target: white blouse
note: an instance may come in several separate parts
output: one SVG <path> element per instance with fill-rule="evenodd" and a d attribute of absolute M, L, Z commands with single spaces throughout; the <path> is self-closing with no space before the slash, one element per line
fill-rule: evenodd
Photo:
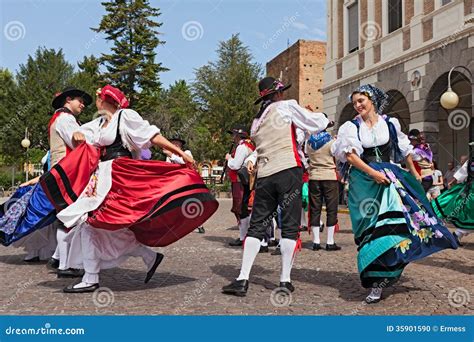
<path fill-rule="evenodd" d="M 377 123 L 369 129 L 364 120 L 360 119 L 359 137 L 357 132 L 357 128 L 355 124 L 349 121 L 345 123 L 339 128 L 336 141 L 332 145 L 331 150 L 332 154 L 339 160 L 343 162 L 347 162 L 346 153 L 355 152 L 359 157 L 363 152 L 364 148 L 370 148 L 386 144 L 390 139 L 388 126 L 383 117 L 379 115 Z M 398 119 L 394 118 L 389 118 L 390 122 L 393 123 L 396 129 L 398 140 L 398 145 L 404 158 L 413 151 L 413 146 L 411 145 L 407 135 L 402 132 Z"/>
<path fill-rule="evenodd" d="M 149 148 L 153 145 L 150 141 L 156 134 L 160 134 L 160 130 L 155 125 L 151 125 L 148 121 L 143 119 L 136 111 L 129 109 L 123 109 L 117 111 L 112 117 L 108 125 L 103 127 L 106 118 L 102 116 L 92 121 L 81 126 L 80 130 L 85 136 L 88 143 L 98 147 L 108 146 L 113 143 L 116 137 L 119 112 L 121 111 L 120 133 L 123 145 L 131 151 L 137 151 Z"/>
<path fill-rule="evenodd" d="M 167 156 L 166 158 L 166 162 L 175 164 L 179 164 L 183 165 L 185 164 L 184 160 L 181 156 L 174 154 L 172 154 L 171 157 Z M 190 150 L 186 150 L 183 152 L 192 158 L 193 158 L 193 156 Z"/>
<path fill-rule="evenodd" d="M 465 181 L 466 180 L 468 176 L 468 172 L 467 168 L 468 164 L 468 161 L 466 161 L 456 172 L 453 177 L 456 179 L 457 183 L 461 183 Z"/>

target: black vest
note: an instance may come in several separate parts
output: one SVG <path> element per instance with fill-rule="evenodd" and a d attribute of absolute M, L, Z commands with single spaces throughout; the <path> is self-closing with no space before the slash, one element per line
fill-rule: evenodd
<path fill-rule="evenodd" d="M 105 161 L 115 159 L 121 157 L 127 157 L 132 158 L 132 154 L 127 148 L 123 146 L 122 140 L 120 132 L 120 123 L 122 111 L 120 111 L 118 115 L 118 121 L 117 126 L 116 137 L 113 143 L 107 146 L 104 146 L 101 150 L 101 155 L 100 160 Z M 101 120 L 100 125 L 103 124 Z"/>

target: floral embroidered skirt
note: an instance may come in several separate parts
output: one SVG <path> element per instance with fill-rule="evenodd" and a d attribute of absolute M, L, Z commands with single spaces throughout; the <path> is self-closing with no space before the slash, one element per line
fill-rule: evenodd
<path fill-rule="evenodd" d="M 441 218 L 454 224 L 457 228 L 473 230 L 474 228 L 474 182 L 470 181 L 456 185 L 436 198 L 432 203 L 435 213 Z"/>
<path fill-rule="evenodd" d="M 355 168 L 351 169 L 349 180 L 349 209 L 355 241 L 358 246 L 358 265 L 362 286 L 366 288 L 377 287 L 388 287 L 398 280 L 407 264 L 447 248 L 457 249 L 457 244 L 453 236 L 437 217 L 427 200 L 421 184 L 410 174 L 395 165 L 388 163 L 370 163 L 371 167 L 385 173 L 391 182 L 389 186 L 378 184 L 367 174 Z"/>
<path fill-rule="evenodd" d="M 7 246 L 15 242 L 37 230 L 47 226 L 53 222 L 56 218 L 56 212 L 53 206 L 49 201 L 41 186 L 36 185 L 34 186 L 27 186 L 19 188 L 12 196 L 9 200 L 4 203 L 0 211 L 0 243 Z"/>

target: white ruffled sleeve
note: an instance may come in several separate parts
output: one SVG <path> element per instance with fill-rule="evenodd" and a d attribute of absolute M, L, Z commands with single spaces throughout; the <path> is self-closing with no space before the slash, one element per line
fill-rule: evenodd
<path fill-rule="evenodd" d="M 80 132 L 84 134 L 87 143 L 94 145 L 98 143 L 98 140 L 100 136 L 101 135 L 97 133 L 100 131 L 101 117 L 99 117 L 91 121 L 80 126 L 81 127 L 77 130 Z"/>
<path fill-rule="evenodd" d="M 343 162 L 347 161 L 346 157 L 346 153 L 355 152 L 359 157 L 363 152 L 363 147 L 358 137 L 356 125 L 352 122 L 348 121 L 341 126 L 338 131 L 337 138 L 331 147 L 331 152 L 335 158 Z"/>
<path fill-rule="evenodd" d="M 290 112 L 290 118 L 291 122 L 295 124 L 296 127 L 311 134 L 319 132 L 326 129 L 329 121 L 323 113 L 309 111 L 308 109 L 302 107 L 298 104 L 296 100 L 289 100 L 285 101 L 282 101 L 282 105 L 286 106 L 287 110 L 281 114 L 286 115 Z"/>
<path fill-rule="evenodd" d="M 151 140 L 155 135 L 160 134 L 160 129 L 155 126 L 156 125 L 151 125 L 148 121 L 143 119 L 136 111 L 130 109 L 126 109 L 122 111 L 120 127 L 122 138 L 124 141 L 125 146 L 132 147 L 130 148 L 136 150 L 147 149 L 152 146 Z"/>
<path fill-rule="evenodd" d="M 413 146 L 411 145 L 407 135 L 401 131 L 401 127 L 398 119 L 393 117 L 389 119 L 391 123 L 395 126 L 397 134 L 398 141 L 398 145 L 403 156 L 404 157 L 405 157 L 410 154 L 413 154 Z"/>

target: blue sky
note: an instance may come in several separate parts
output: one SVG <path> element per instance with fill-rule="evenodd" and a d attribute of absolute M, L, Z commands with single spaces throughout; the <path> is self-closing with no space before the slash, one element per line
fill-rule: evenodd
<path fill-rule="evenodd" d="M 218 42 L 230 38 L 233 33 L 240 33 L 241 40 L 248 46 L 256 61 L 263 65 L 287 47 L 288 41 L 291 45 L 299 39 L 326 41 L 326 0 L 240 0 L 185 0 L 167 1 L 151 0 L 152 6 L 159 8 L 162 14 L 159 19 L 164 25 L 160 28 L 165 45 L 159 47 L 157 57 L 170 71 L 161 74 L 161 81 L 166 86 L 179 79 L 192 80 L 195 69 L 216 58 L 216 50 Z M 68 61 L 74 65 L 86 55 L 99 55 L 104 52 L 109 52 L 111 44 L 106 42 L 103 36 L 91 31 L 89 27 L 97 27 L 105 11 L 99 0 L 0 0 L 1 24 L 0 67 L 15 71 L 21 63 L 25 63 L 29 54 L 33 54 L 38 46 L 57 49 L 62 48 Z"/>

